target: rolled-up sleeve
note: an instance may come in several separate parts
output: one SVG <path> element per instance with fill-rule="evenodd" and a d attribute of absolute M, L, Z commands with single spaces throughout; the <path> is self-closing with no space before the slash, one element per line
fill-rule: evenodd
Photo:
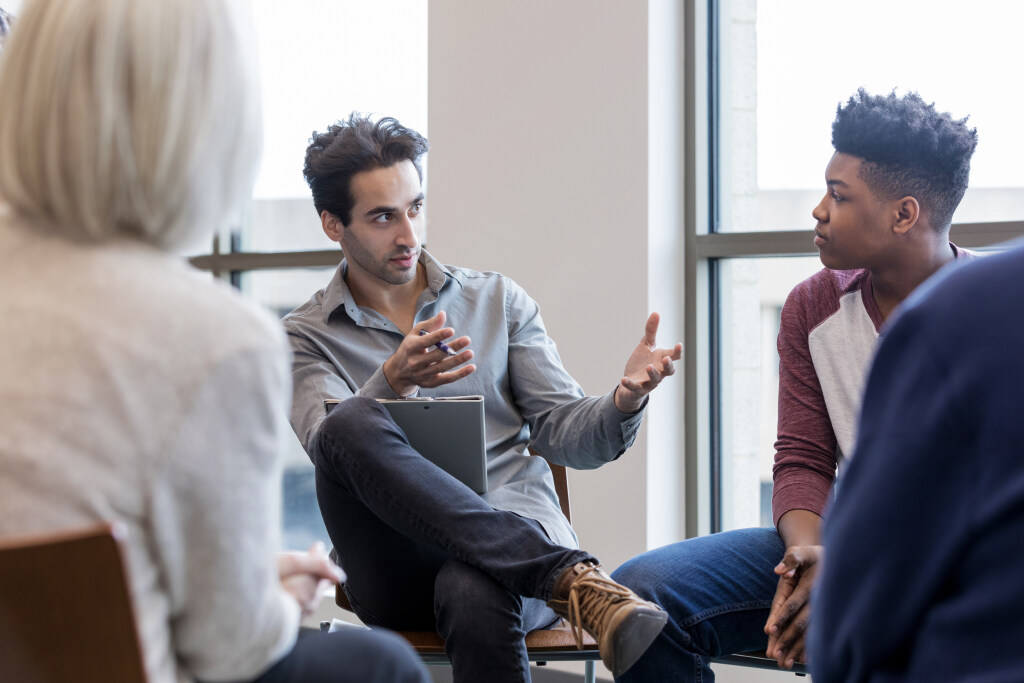
<path fill-rule="evenodd" d="M 614 405 L 614 390 L 601 396 L 585 396 L 583 390 L 564 368 L 553 340 L 547 335 L 538 304 L 519 286 L 506 278 L 506 316 L 509 326 L 509 374 L 514 400 L 520 412 L 530 425 L 531 445 L 550 461 L 578 469 L 593 469 L 618 458 L 635 440 L 643 417 L 644 409 L 634 414 L 623 414 Z"/>

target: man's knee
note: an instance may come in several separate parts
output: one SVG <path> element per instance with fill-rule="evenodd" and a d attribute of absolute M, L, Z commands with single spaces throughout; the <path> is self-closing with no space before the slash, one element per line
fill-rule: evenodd
<path fill-rule="evenodd" d="M 394 681 L 400 683 L 426 683 L 430 678 L 420 658 L 404 638 L 392 632 L 384 630 L 355 630 L 351 633 L 343 632 L 342 636 L 348 638 L 347 648 L 349 655 L 344 666 L 351 666 L 353 661 L 362 660 L 369 664 L 362 680 L 382 683 Z"/>
<path fill-rule="evenodd" d="M 335 405 L 326 416 L 317 433 L 317 452 L 321 458 L 331 459 L 348 448 L 354 448 L 363 442 L 371 443 L 377 438 L 382 428 L 386 427 L 387 413 L 381 409 L 375 399 L 356 396 L 345 400 Z"/>
<path fill-rule="evenodd" d="M 334 633 L 315 633 L 298 639 L 293 648 L 287 655 L 259 678 L 257 683 L 334 683 L 429 683 L 430 678 L 420 658 L 405 640 L 392 632 L 356 628 L 347 629 Z"/>
<path fill-rule="evenodd" d="M 328 413 L 321 427 L 320 432 L 343 433 L 350 431 L 358 431 L 363 425 L 374 422 L 380 416 L 377 401 L 371 398 L 359 396 L 354 396 L 334 405 Z"/>
<path fill-rule="evenodd" d="M 626 561 L 610 575 L 613 580 L 631 589 L 644 599 L 651 600 L 655 598 L 659 588 L 664 584 L 664 578 L 662 572 L 663 567 L 655 561 L 654 557 L 646 553 Z"/>
<path fill-rule="evenodd" d="M 640 596 L 669 608 L 676 616 L 702 612 L 721 603 L 754 603 L 771 599 L 777 579 L 772 570 L 782 556 L 783 548 L 774 529 L 744 529 L 690 539 L 649 551 L 626 562 L 612 574 L 613 579 L 632 589 Z"/>

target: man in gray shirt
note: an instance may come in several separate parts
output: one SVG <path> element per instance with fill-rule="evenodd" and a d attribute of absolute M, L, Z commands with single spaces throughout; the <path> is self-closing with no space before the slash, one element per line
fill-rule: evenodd
<path fill-rule="evenodd" d="M 554 462 L 577 468 L 595 468 L 620 456 L 634 441 L 649 392 L 673 372 L 682 348 L 655 348 L 658 316 L 653 313 L 619 383 L 605 396 L 588 397 L 563 367 L 534 301 L 506 276 L 441 265 L 418 241 L 424 219 L 421 160 L 429 147 L 425 138 L 388 117 L 376 122 L 356 114 L 312 137 L 303 169 L 325 232 L 346 254 L 329 285 L 284 319 L 294 353 L 292 425 L 316 468 L 318 500 L 339 561 L 349 575 L 346 591 L 355 610 L 366 623 L 400 629 L 436 629 L 445 639 L 456 681 L 529 681 L 529 669 L 522 637 L 530 630 L 554 624 L 557 613 L 596 637 L 606 667 L 620 675 L 640 656 L 665 623 L 664 612 L 607 578 L 592 555 L 583 551 L 559 507 L 548 462 L 526 452 L 529 445 Z M 485 396 L 489 492 L 480 496 L 419 455 L 374 398 Z M 326 399 L 343 399 L 328 415 L 323 404 Z"/>

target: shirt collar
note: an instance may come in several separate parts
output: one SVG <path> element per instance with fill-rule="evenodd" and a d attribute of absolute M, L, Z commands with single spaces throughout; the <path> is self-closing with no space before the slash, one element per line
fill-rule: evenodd
<path fill-rule="evenodd" d="M 326 324 L 331 316 L 338 308 L 342 308 L 349 303 L 355 305 L 344 277 L 347 272 L 347 259 L 343 259 L 336 270 L 330 282 L 324 291 L 322 302 L 323 319 Z M 426 270 L 427 280 L 427 285 L 437 296 L 449 281 L 455 282 L 462 286 L 457 277 L 426 250 L 422 248 L 419 260 Z"/>

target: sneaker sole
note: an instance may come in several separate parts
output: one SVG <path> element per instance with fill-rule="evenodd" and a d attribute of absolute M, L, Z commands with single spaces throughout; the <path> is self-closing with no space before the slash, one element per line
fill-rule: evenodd
<path fill-rule="evenodd" d="M 667 621 L 667 612 L 651 609 L 628 610 L 619 623 L 608 631 L 611 638 L 611 662 L 604 660 L 606 666 L 616 678 L 620 677 L 642 656 L 664 627 Z M 606 652 L 606 648 L 601 648 L 602 652 Z"/>

